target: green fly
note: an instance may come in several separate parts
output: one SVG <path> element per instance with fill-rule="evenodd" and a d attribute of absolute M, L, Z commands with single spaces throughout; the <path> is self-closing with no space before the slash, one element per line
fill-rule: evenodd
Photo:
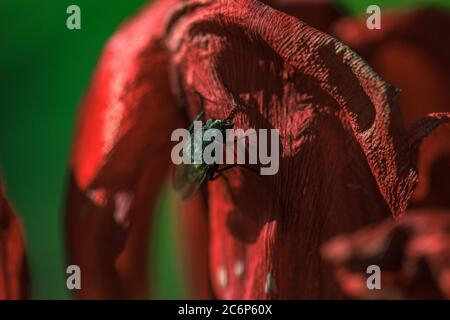
<path fill-rule="evenodd" d="M 182 163 L 175 166 L 172 178 L 173 185 L 176 191 L 180 194 L 182 199 L 184 200 L 188 199 L 194 195 L 205 180 L 210 181 L 214 180 L 220 176 L 222 172 L 237 166 L 243 167 L 253 171 L 251 168 L 238 164 L 233 164 L 225 166 L 219 169 L 219 164 L 215 163 L 211 164 L 202 163 L 194 164 L 194 153 L 200 151 L 195 149 L 196 148 L 202 148 L 201 153 L 202 155 L 205 148 L 213 141 L 203 141 L 197 144 L 196 143 L 192 149 L 192 143 L 194 140 L 194 122 L 199 120 L 203 117 L 204 113 L 202 110 L 195 119 L 188 129 L 190 133 L 190 139 L 182 149 L 189 152 L 183 155 L 191 158 L 190 164 Z M 218 129 L 224 137 L 227 129 L 232 129 L 234 125 L 232 119 L 240 109 L 237 105 L 231 111 L 229 115 L 223 120 L 210 118 L 202 126 L 201 130 L 204 132 L 210 129 Z"/>

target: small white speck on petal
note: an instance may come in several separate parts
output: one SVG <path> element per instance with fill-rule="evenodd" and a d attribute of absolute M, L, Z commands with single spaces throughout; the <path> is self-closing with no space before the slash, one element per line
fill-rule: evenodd
<path fill-rule="evenodd" d="M 126 222 L 126 218 L 131 204 L 132 199 L 132 195 L 130 193 L 124 192 L 118 192 L 115 196 L 115 203 L 114 218 L 116 222 L 120 224 L 124 224 Z"/>
<path fill-rule="evenodd" d="M 226 269 L 222 266 L 218 268 L 217 275 L 217 280 L 221 288 L 225 288 L 227 285 L 228 281 Z"/>
<path fill-rule="evenodd" d="M 244 274 L 245 270 L 245 266 L 243 262 L 241 261 L 239 261 L 235 263 L 234 268 L 234 273 L 237 277 L 241 277 Z"/>
<path fill-rule="evenodd" d="M 266 277 L 266 280 L 264 288 L 264 292 L 267 293 L 271 293 L 275 294 L 277 292 L 277 288 L 275 279 L 271 273 L 268 273 Z"/>
<path fill-rule="evenodd" d="M 105 206 L 107 202 L 106 194 L 106 190 L 102 188 L 98 188 L 100 189 L 91 189 L 87 191 L 87 197 L 97 206 Z"/>

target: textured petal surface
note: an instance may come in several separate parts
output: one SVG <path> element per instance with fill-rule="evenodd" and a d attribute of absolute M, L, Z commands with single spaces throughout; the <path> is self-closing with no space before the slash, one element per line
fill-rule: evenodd
<path fill-rule="evenodd" d="M 185 262 L 189 295 L 191 297 L 204 299 L 215 296 L 211 291 L 211 286 L 209 272 L 209 239 L 207 205 L 203 195 L 192 200 L 178 204 L 180 213 L 178 227 L 182 232 L 183 243 L 181 243 L 183 256 Z M 312 26 L 321 30 L 327 30 L 331 24 L 340 17 L 338 10 L 330 1 L 302 0 L 298 1 L 275 0 L 277 1 L 262 1 L 266 4 L 306 22 Z M 240 267 L 238 263 L 238 271 Z"/>
<path fill-rule="evenodd" d="M 193 1 L 183 6 L 170 22 L 166 40 L 174 67 L 172 71 L 179 81 L 173 91 L 186 92 L 191 118 L 199 111 L 193 90 L 197 91 L 206 99 L 206 118 L 225 119 L 236 102 L 245 109 L 235 118 L 236 128 L 279 128 L 281 136 L 280 173 L 271 177 L 257 177 L 247 171 L 233 169 L 224 174 L 225 178 L 209 183 L 210 265 L 214 290 L 219 298 L 323 298 L 340 297 L 340 292 L 319 257 L 319 247 L 323 241 L 338 233 L 350 231 L 390 216 L 399 216 L 403 214 L 417 181 L 417 174 L 414 164 L 417 145 L 434 127 L 448 120 L 447 114 L 431 116 L 407 131 L 403 125 L 397 102 L 398 92 L 384 81 L 350 49 L 335 39 L 312 28 L 294 18 L 255 1 Z"/>
<path fill-rule="evenodd" d="M 363 19 L 346 18 L 339 21 L 334 27 L 334 32 L 339 38 L 364 57 L 373 68 L 387 81 L 401 89 L 400 102 L 401 111 L 407 124 L 412 124 L 431 112 L 437 112 L 450 111 L 450 93 L 448 89 L 450 85 L 450 35 L 447 31 L 450 27 L 450 12 L 433 9 L 401 10 L 383 12 L 382 25 L 382 30 L 368 30 Z M 415 192 L 411 207 L 432 207 L 450 208 L 450 130 L 447 126 L 438 129 L 422 144 L 419 155 L 418 167 L 420 175 L 420 182 Z"/>
<path fill-rule="evenodd" d="M 323 242 L 340 233 L 350 232 L 388 217 L 403 216 L 417 182 L 416 159 L 420 142 L 436 127 L 450 119 L 447 113 L 438 113 L 414 118 L 409 129 L 405 128 L 398 103 L 399 92 L 381 78 L 355 53 L 336 39 L 313 28 L 293 17 L 253 0 L 207 1 L 160 1 L 149 7 L 121 28 L 106 46 L 81 109 L 71 165 L 71 175 L 66 204 L 66 220 L 69 262 L 80 265 L 84 276 L 80 298 L 147 298 L 147 249 L 151 212 L 169 164 L 170 134 L 173 129 L 185 126 L 184 115 L 192 119 L 199 111 L 198 91 L 205 100 L 206 118 L 224 119 L 236 103 L 243 107 L 234 120 L 236 128 L 280 129 L 280 169 L 277 175 L 258 177 L 250 172 L 236 168 L 226 172 L 180 209 L 188 213 L 180 221 L 190 242 L 184 252 L 191 257 L 192 289 L 196 297 L 216 297 L 224 299 L 261 298 L 335 298 L 344 296 L 330 270 L 320 259 L 320 247 Z M 335 18 L 331 15 L 325 21 L 317 22 L 316 28 L 326 29 Z M 277 1 L 271 4 L 286 12 L 288 7 Z M 207 278 L 208 258 L 211 283 Z"/>
<path fill-rule="evenodd" d="M 278 10 L 295 17 L 313 27 L 322 31 L 326 32 L 337 19 L 341 17 L 341 15 L 334 1 L 324 0 L 265 0 L 260 2 L 262 2 Z"/>

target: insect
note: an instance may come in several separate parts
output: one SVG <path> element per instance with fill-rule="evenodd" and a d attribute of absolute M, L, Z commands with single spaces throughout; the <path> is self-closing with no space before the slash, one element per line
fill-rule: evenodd
<path fill-rule="evenodd" d="M 182 199 L 186 200 L 192 197 L 198 190 L 201 185 L 205 180 L 210 181 L 217 179 L 225 171 L 237 166 L 243 167 L 252 171 L 254 170 L 239 164 L 230 164 L 219 169 L 219 164 L 215 163 L 211 164 L 201 163 L 196 165 L 192 160 L 190 164 L 182 163 L 175 166 L 172 178 L 173 185 L 176 191 L 180 194 Z M 202 126 L 202 133 L 209 129 L 219 129 L 224 136 L 226 130 L 233 128 L 234 124 L 231 120 L 240 109 L 240 107 L 236 106 L 231 111 L 229 115 L 223 120 L 210 118 Z M 188 151 L 186 156 L 193 158 L 194 153 L 201 150 L 192 150 L 192 141 L 194 141 L 194 123 L 192 123 L 188 129 L 191 135 L 191 139 L 187 142 L 183 149 Z M 202 141 L 202 144 L 194 144 L 194 148 L 202 148 L 201 152 L 203 153 L 203 151 L 208 144 L 212 143 L 212 141 Z M 203 117 L 204 113 L 202 110 L 197 116 L 194 121 L 198 121 Z"/>

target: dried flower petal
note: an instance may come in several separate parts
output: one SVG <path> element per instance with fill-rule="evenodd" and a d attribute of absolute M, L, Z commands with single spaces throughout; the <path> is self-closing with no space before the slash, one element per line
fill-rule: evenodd
<path fill-rule="evenodd" d="M 181 243 L 188 285 L 190 297 L 195 298 L 203 299 L 212 297 L 210 278 L 208 270 L 209 266 L 209 241 L 207 204 L 204 203 L 204 196 L 197 196 L 196 198 L 180 204 L 179 207 L 180 214 L 177 227 L 181 230 L 183 242 Z M 337 20 L 340 16 L 336 7 L 329 1 L 306 0 L 294 1 L 278 0 L 274 1 L 261 1 L 276 9 L 298 18 L 312 26 L 321 30 L 327 30 L 333 21 Z M 237 262 L 235 266 L 235 270 L 239 275 L 244 273 L 244 264 Z"/>
<path fill-rule="evenodd" d="M 259 178 L 246 171 L 238 169 L 228 171 L 223 178 L 209 183 L 210 251 L 213 286 L 218 298 L 333 298 L 339 296 L 339 291 L 319 259 L 319 245 L 326 239 L 338 233 L 353 230 L 386 217 L 402 215 L 417 181 L 417 173 L 414 166 L 417 145 L 434 127 L 448 120 L 448 114 L 432 115 L 409 130 L 404 129 L 396 101 L 398 92 L 379 77 L 352 51 L 335 39 L 311 28 L 292 17 L 274 10 L 256 1 L 194 1 L 183 7 L 183 11 L 172 20 L 166 41 L 172 57 L 174 77 L 180 80 L 174 91 L 187 93 L 189 102 L 194 101 L 192 91 L 197 90 L 206 100 L 206 117 L 224 119 L 236 102 L 245 109 L 235 120 L 237 128 L 279 128 L 281 132 L 281 169 L 276 176 Z M 198 112 L 198 104 L 190 103 L 190 115 Z"/>
<path fill-rule="evenodd" d="M 432 8 L 411 10 L 399 10 L 383 12 L 382 25 L 382 30 L 368 30 L 365 24 L 365 20 L 350 18 L 341 19 L 334 27 L 334 33 L 343 41 L 362 56 L 385 80 L 401 89 L 400 105 L 406 124 L 410 125 L 431 112 L 450 112 L 450 94 L 448 89 L 450 85 L 450 34 L 445 31 L 450 29 L 450 13 Z M 425 140 L 420 149 L 418 165 L 420 176 L 420 182 L 415 192 L 411 207 L 424 207 L 431 206 L 445 208 L 450 208 L 449 196 L 450 190 L 450 128 L 443 127 L 436 130 L 430 138 Z"/>
<path fill-rule="evenodd" d="M 226 172 L 224 177 L 208 184 L 207 205 L 198 212 L 208 212 L 210 274 L 215 295 L 219 298 L 335 298 L 343 295 L 319 258 L 319 247 L 323 241 L 339 233 L 352 231 L 390 216 L 402 216 L 417 181 L 415 159 L 419 142 L 437 126 L 449 119 L 449 114 L 431 114 L 407 130 L 404 126 L 397 103 L 398 91 L 384 81 L 350 49 L 332 37 L 318 31 L 296 19 L 253 0 L 215 1 L 157 2 L 121 29 L 107 45 L 82 108 L 72 160 L 72 173 L 66 206 L 66 219 L 69 249 L 69 261 L 82 267 L 85 285 L 80 296 L 87 298 L 146 297 L 146 266 L 147 240 L 152 207 L 169 163 L 170 131 L 183 125 L 182 116 L 185 112 L 192 118 L 199 110 L 198 92 L 205 100 L 206 117 L 225 118 L 236 102 L 244 108 L 234 121 L 237 128 L 279 128 L 281 136 L 280 172 L 274 176 L 261 178 L 237 168 Z M 190 210 L 203 206 L 198 197 L 189 204 Z"/>

